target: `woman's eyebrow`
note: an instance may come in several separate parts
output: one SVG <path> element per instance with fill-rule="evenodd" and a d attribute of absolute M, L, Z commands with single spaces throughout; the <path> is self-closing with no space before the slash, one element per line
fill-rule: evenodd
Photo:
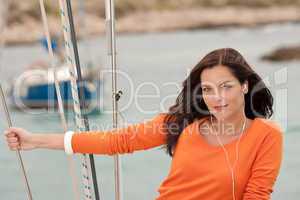
<path fill-rule="evenodd" d="M 201 87 L 210 87 L 212 85 L 206 84 L 201 84 Z"/>
<path fill-rule="evenodd" d="M 219 86 L 225 83 L 235 82 L 232 80 L 227 80 L 225 81 L 224 81 L 218 84 Z"/>
<path fill-rule="evenodd" d="M 223 81 L 217 85 L 219 86 L 225 83 L 235 82 L 232 80 L 225 80 L 227 81 Z M 201 83 L 201 87 L 209 87 L 213 85 L 211 84 L 207 84 L 203 83 L 202 85 Z"/>

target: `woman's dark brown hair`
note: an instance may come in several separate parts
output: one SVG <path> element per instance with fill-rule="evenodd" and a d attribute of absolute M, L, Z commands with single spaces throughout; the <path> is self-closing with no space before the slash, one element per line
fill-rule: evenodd
<path fill-rule="evenodd" d="M 221 48 L 213 51 L 209 53 L 193 68 L 191 72 L 182 84 L 183 88 L 178 96 L 174 105 L 170 107 L 164 121 L 167 128 L 167 142 L 165 147 L 168 154 L 172 157 L 178 140 L 184 128 L 194 121 L 210 115 L 209 111 L 202 97 L 201 80 L 201 74 L 204 69 L 212 68 L 218 65 L 226 66 L 238 80 L 242 84 L 248 81 L 248 92 L 245 96 L 245 111 L 246 117 L 253 119 L 256 117 L 268 118 L 272 116 L 273 112 L 272 105 L 273 107 L 273 96 L 260 77 L 249 65 L 241 54 L 237 50 L 230 48 Z"/>

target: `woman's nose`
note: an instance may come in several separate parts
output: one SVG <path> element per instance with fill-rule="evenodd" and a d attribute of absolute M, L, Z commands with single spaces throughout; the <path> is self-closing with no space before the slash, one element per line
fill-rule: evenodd
<path fill-rule="evenodd" d="M 218 90 L 214 90 L 214 94 L 212 96 L 213 100 L 217 102 L 217 103 L 221 103 L 224 102 L 224 93 L 223 92 Z"/>

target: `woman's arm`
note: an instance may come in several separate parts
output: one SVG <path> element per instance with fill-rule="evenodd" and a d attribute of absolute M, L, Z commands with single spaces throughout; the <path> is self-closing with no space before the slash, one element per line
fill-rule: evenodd
<path fill-rule="evenodd" d="M 270 134 L 266 137 L 263 143 L 262 143 L 260 151 L 259 151 L 252 167 L 252 172 L 245 189 L 243 197 L 243 200 L 269 200 L 270 196 L 273 191 L 273 187 L 279 173 L 282 160 L 283 137 L 281 132 L 273 129 Z"/>
<path fill-rule="evenodd" d="M 159 114 L 158 116 L 146 122 L 128 126 L 128 127 L 107 131 L 94 131 L 73 133 L 69 131 L 65 134 L 33 134 L 21 128 L 11 128 L 6 131 L 7 142 L 11 150 L 30 150 L 38 148 L 54 149 L 61 150 L 66 150 L 67 153 L 80 153 L 103 154 L 111 155 L 115 154 L 130 153 L 137 150 L 144 150 L 161 145 L 165 143 L 165 135 L 163 123 L 164 114 Z"/>
<path fill-rule="evenodd" d="M 117 154 L 132 153 L 139 150 L 144 150 L 159 146 L 166 143 L 166 136 L 165 127 L 163 122 L 165 114 L 160 114 L 152 119 L 143 123 L 136 124 L 130 125 L 126 127 L 113 130 L 105 131 L 93 131 L 82 133 L 75 133 L 70 137 L 66 137 L 65 146 L 70 148 L 67 149 L 67 153 L 82 153 L 103 154 L 112 155 Z"/>

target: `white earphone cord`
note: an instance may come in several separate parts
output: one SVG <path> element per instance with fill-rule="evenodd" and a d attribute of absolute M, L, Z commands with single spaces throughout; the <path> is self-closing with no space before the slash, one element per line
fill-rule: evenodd
<path fill-rule="evenodd" d="M 240 140 L 244 132 L 246 124 L 246 119 L 245 117 L 243 125 L 241 129 L 241 133 L 239 137 L 238 141 L 236 145 L 236 156 L 235 161 L 233 167 L 231 166 L 229 157 L 228 153 L 223 144 L 218 136 L 218 134 L 216 134 L 218 142 L 221 145 L 224 152 L 226 158 L 226 162 L 228 166 L 231 173 L 232 185 L 232 192 L 233 200 L 236 200 L 235 193 L 235 182 L 234 171 L 239 157 L 238 153 L 239 153 L 238 151 Z M 210 119 L 212 127 L 213 131 L 214 130 L 212 122 L 212 117 L 211 115 Z"/>

